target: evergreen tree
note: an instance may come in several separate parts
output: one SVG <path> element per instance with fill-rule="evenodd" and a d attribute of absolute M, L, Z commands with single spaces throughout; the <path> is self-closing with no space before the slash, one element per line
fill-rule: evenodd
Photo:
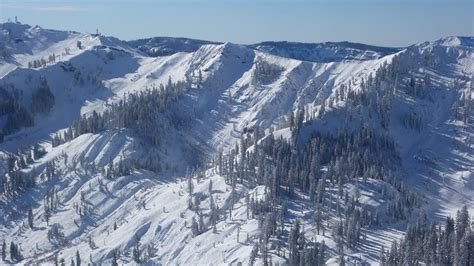
<path fill-rule="evenodd" d="M 34 225 L 34 218 L 32 210 L 32 209 L 31 205 L 28 209 L 28 223 L 30 228 L 33 229 Z"/>
<path fill-rule="evenodd" d="M 118 266 L 117 257 L 117 252 L 115 249 L 112 253 L 113 256 L 112 259 L 111 265 L 114 266 Z"/>
<path fill-rule="evenodd" d="M 196 221 L 195 217 L 193 217 L 192 220 L 191 227 L 191 231 L 193 236 L 196 236 L 200 234 L 199 226 L 197 222 Z"/>
<path fill-rule="evenodd" d="M 141 262 L 141 258 L 140 253 L 141 253 L 140 248 L 140 243 L 139 239 L 136 239 L 136 242 L 134 247 L 133 248 L 133 253 L 132 251 L 133 259 L 136 263 L 140 263 Z"/>
<path fill-rule="evenodd" d="M 298 265 L 299 263 L 298 239 L 300 236 L 300 224 L 299 220 L 296 220 L 295 224 L 290 233 L 289 238 L 289 261 L 290 265 Z"/>
<path fill-rule="evenodd" d="M 18 257 L 18 251 L 17 247 L 13 241 L 11 241 L 10 248 L 10 257 L 11 261 L 17 261 Z"/>
<path fill-rule="evenodd" d="M 6 259 L 6 251 L 7 245 L 5 241 L 6 240 L 3 240 L 2 247 L 2 261 L 5 261 Z"/>
<path fill-rule="evenodd" d="M 76 264 L 77 266 L 81 266 L 81 260 L 80 256 L 79 251 L 76 251 Z"/>
<path fill-rule="evenodd" d="M 473 254 L 474 241 L 472 231 L 469 224 L 469 215 L 467 208 L 463 207 L 458 213 L 456 220 L 456 228 L 454 228 L 454 220 L 448 216 L 444 227 L 434 225 L 428 226 L 426 214 L 422 211 L 416 224 L 409 224 L 406 233 L 405 238 L 400 241 L 399 246 L 395 241 L 392 245 L 386 261 L 386 265 L 417 265 L 421 264 L 432 265 L 471 265 L 474 263 Z M 468 222 L 464 233 L 459 230 L 466 225 L 466 221 Z"/>
<path fill-rule="evenodd" d="M 257 243 L 255 243 L 250 254 L 249 262 L 249 266 L 253 266 L 255 263 L 256 258 L 258 253 L 258 247 Z"/>

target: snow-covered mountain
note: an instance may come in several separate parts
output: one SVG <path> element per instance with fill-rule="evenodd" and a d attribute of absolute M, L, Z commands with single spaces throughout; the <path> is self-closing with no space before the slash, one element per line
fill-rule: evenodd
<path fill-rule="evenodd" d="M 443 221 L 445 215 L 453 215 L 463 205 L 474 211 L 472 92 L 474 68 L 474 37 L 449 37 L 398 49 L 347 43 L 301 44 L 271 42 L 248 46 L 229 43 L 218 44 L 185 39 L 155 38 L 129 42 L 94 34 L 56 31 L 14 23 L 0 24 L 0 116 L 3 137 L 0 200 L 0 239 L 17 244 L 22 256 L 6 257 L 5 262 L 50 264 L 64 258 L 67 263 L 79 253 L 83 262 L 102 264 L 182 264 L 186 265 L 277 262 L 295 264 L 295 253 L 302 264 L 337 263 L 341 258 L 341 248 L 347 262 L 379 263 L 381 246 L 388 250 L 392 241 L 401 239 L 407 226 L 424 210 L 431 221 Z"/>
<path fill-rule="evenodd" d="M 360 61 L 377 59 L 400 51 L 402 49 L 394 48 L 380 47 L 363 44 L 347 42 L 306 43 L 288 42 L 263 42 L 250 46 L 256 49 L 262 51 L 275 55 L 283 57 L 291 58 L 303 61 L 307 61 L 323 63 L 334 62 L 346 60 L 358 60 Z"/>
<path fill-rule="evenodd" d="M 153 57 L 160 56 L 165 56 L 180 52 L 194 52 L 204 45 L 211 44 L 219 44 L 218 42 L 214 42 L 210 41 L 200 40 L 185 38 L 163 37 L 154 37 L 152 38 L 148 38 L 129 41 L 128 43 L 132 46 L 137 48 L 148 55 Z"/>
<path fill-rule="evenodd" d="M 268 41 L 255 44 L 247 45 L 247 47 L 282 57 L 290 58 L 302 61 L 307 61 L 323 63 L 350 60 L 360 60 L 358 61 L 377 59 L 387 55 L 395 53 L 401 50 L 401 48 L 396 48 L 380 47 L 357 43 L 345 42 L 309 43 L 289 42 L 280 42 Z M 180 52 L 196 52 L 201 46 L 209 44 L 223 44 L 218 42 L 200 40 L 185 38 L 161 37 L 150 38 L 128 41 L 129 44 L 150 56 L 165 56 Z"/>

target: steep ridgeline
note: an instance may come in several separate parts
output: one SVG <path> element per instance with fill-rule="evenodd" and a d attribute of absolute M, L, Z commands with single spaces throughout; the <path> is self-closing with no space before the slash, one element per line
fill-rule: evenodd
<path fill-rule="evenodd" d="M 293 265 L 315 265 L 345 263 L 471 263 L 472 257 L 460 256 L 460 246 L 453 247 L 450 252 L 434 247 L 463 243 L 469 247 L 473 235 L 464 214 L 472 210 L 474 195 L 472 136 L 472 77 L 474 70 L 474 39 L 469 37 L 450 37 L 397 50 L 356 45 L 347 47 L 367 56 L 308 58 L 300 58 L 310 49 L 316 54 L 327 54 L 323 48 L 291 46 L 293 56 L 235 44 L 200 44 L 190 50 L 153 57 L 131 45 L 114 38 L 88 34 L 52 31 L 26 25 L 9 23 L 1 25 L 3 54 L 8 54 L 2 61 L 0 125 L 3 133 L 0 187 L 0 241 L 4 263 L 94 263 L 111 265 L 134 264 L 252 264 L 289 263 Z M 463 205 L 467 205 L 455 223 L 440 217 L 452 215 Z M 430 222 L 437 222 L 444 226 L 435 232 Z M 421 239 L 430 238 L 427 246 L 421 244 Z"/>
<path fill-rule="evenodd" d="M 360 61 L 377 59 L 387 55 L 393 54 L 401 50 L 401 48 L 392 48 L 372 46 L 358 43 L 342 42 L 310 43 L 286 42 L 275 42 L 270 41 L 254 44 L 246 45 L 246 47 L 274 55 L 304 61 L 323 63 L 345 61 Z M 166 56 L 182 52 L 194 52 L 204 45 L 213 44 L 223 44 L 218 42 L 200 40 L 185 38 L 161 37 L 153 37 L 144 39 L 132 40 L 127 43 L 148 55 L 153 57 Z"/>
<path fill-rule="evenodd" d="M 250 46 L 255 49 L 275 55 L 304 61 L 319 62 L 321 63 L 354 60 L 360 61 L 377 59 L 400 51 L 402 49 L 396 48 L 390 48 L 367 45 L 358 43 L 342 42 L 310 43 L 284 42 L 263 42 L 256 44 Z"/>

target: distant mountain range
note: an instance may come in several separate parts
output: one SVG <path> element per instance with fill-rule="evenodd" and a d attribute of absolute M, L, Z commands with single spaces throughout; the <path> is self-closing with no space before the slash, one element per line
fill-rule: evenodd
<path fill-rule="evenodd" d="M 363 60 L 376 59 L 396 52 L 401 50 L 401 48 L 396 48 L 380 47 L 357 43 L 345 42 L 309 43 L 289 42 L 283 41 L 279 42 L 268 41 L 250 45 L 248 47 L 275 55 L 305 61 L 318 62 L 322 63 L 346 60 Z M 180 52 L 196 52 L 202 45 L 211 44 L 221 44 L 223 43 L 185 38 L 161 37 L 154 37 L 145 39 L 133 40 L 128 42 L 131 46 L 136 48 L 150 56 L 165 56 Z"/>

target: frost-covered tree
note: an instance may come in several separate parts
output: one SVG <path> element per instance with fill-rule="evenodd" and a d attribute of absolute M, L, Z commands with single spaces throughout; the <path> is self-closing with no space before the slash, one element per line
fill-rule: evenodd
<path fill-rule="evenodd" d="M 133 260 L 137 263 L 141 263 L 141 249 L 140 251 L 141 245 L 140 240 L 137 238 L 136 237 L 135 244 L 133 247 L 132 254 Z"/>
<path fill-rule="evenodd" d="M 6 259 L 6 253 L 7 245 L 5 241 L 6 240 L 3 240 L 2 247 L 2 261 L 5 261 Z"/>
<path fill-rule="evenodd" d="M 261 60 L 260 59 L 256 61 L 254 71 L 252 72 L 251 83 L 254 85 L 263 85 L 268 84 L 276 80 L 284 70 L 284 68 L 278 65 L 269 63 L 267 61 Z"/>
<path fill-rule="evenodd" d="M 34 225 L 34 218 L 33 213 L 31 205 L 29 208 L 28 206 L 28 224 L 31 229 L 33 229 Z"/>
<path fill-rule="evenodd" d="M 76 265 L 79 266 L 81 265 L 81 258 L 79 252 L 80 251 L 76 251 Z"/>
<path fill-rule="evenodd" d="M 443 265 L 474 265 L 474 257 L 472 252 L 474 245 L 474 234 L 470 225 L 466 226 L 464 231 L 462 231 L 468 216 L 467 207 L 463 207 L 457 214 L 456 224 L 452 218 L 447 217 L 444 227 L 438 226 L 434 224 L 429 225 L 425 214 L 422 213 L 415 224 L 409 224 L 404 238 L 399 243 L 394 242 L 386 257 L 386 265 L 415 265 L 420 264 Z"/>

